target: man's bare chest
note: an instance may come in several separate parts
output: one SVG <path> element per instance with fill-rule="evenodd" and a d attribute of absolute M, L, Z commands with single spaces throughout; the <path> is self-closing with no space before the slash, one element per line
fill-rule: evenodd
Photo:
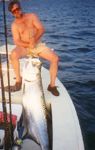
<path fill-rule="evenodd" d="M 26 21 L 19 23 L 18 26 L 18 30 L 20 34 L 25 34 L 31 31 L 32 29 L 33 31 L 33 26 L 32 22 Z"/>

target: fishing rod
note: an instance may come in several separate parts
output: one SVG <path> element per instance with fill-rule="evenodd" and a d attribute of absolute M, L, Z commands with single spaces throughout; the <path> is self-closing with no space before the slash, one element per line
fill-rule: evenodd
<path fill-rule="evenodd" d="M 3 9 L 4 23 L 4 27 L 5 39 L 5 43 L 6 55 L 7 69 L 7 73 L 8 83 L 9 93 L 8 91 L 9 97 L 9 103 L 10 117 L 10 136 L 11 134 L 10 138 L 12 143 L 14 142 L 13 139 L 14 141 L 13 135 L 13 131 L 12 118 L 12 113 L 11 102 L 11 98 L 10 85 L 10 78 L 9 69 L 9 65 L 8 52 L 8 46 L 7 42 L 8 44 L 7 39 L 7 30 L 6 19 L 6 15 L 5 10 L 6 12 L 5 5 L 5 0 L 3 0 Z M 4 88 L 3 89 L 4 91 Z M 6 104 L 5 103 L 5 105 L 6 105 Z M 11 145 L 12 145 L 12 144 L 11 143 Z"/>
<path fill-rule="evenodd" d="M 4 124 L 2 125 L 2 120 L 1 122 L 1 126 L 3 126 L 3 127 L 5 130 L 4 145 L 4 149 L 7 150 L 9 148 L 10 144 L 8 146 L 9 140 L 8 141 L 9 137 L 9 129 L 7 117 L 7 113 L 6 102 L 5 95 L 4 86 L 3 75 L 2 71 L 2 67 L 1 54 L 0 55 L 0 71 L 1 85 L 2 99 L 3 115 L 4 117 Z"/>

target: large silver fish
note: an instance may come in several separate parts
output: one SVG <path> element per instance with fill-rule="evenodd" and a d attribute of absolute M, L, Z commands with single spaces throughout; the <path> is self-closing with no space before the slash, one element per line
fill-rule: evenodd
<path fill-rule="evenodd" d="M 23 68 L 23 74 L 22 72 L 23 82 L 23 105 L 25 114 L 24 115 L 26 121 L 25 122 L 28 133 L 30 135 L 36 140 L 36 142 L 40 144 L 42 150 L 49 150 L 49 144 L 48 131 L 47 127 L 46 110 L 46 106 L 43 91 L 41 77 L 41 61 L 40 63 L 39 59 L 35 58 L 31 59 L 32 58 L 28 59 Z"/>

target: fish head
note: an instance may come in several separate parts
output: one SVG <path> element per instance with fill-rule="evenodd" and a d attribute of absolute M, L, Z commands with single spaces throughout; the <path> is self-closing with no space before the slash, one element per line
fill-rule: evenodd
<path fill-rule="evenodd" d="M 39 70 L 41 69 L 42 63 L 39 59 L 35 58 L 33 59 L 32 60 L 32 65 Z"/>
<path fill-rule="evenodd" d="M 38 78 L 41 73 L 41 68 L 42 64 L 40 60 L 36 58 L 31 58 L 33 59 L 29 59 L 25 64 L 25 66 L 23 70 L 23 74 L 24 80 L 31 81 L 31 82 L 37 80 L 38 80 Z"/>

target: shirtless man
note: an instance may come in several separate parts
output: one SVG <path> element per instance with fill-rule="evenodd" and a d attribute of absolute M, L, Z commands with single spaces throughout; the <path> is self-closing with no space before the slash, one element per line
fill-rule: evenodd
<path fill-rule="evenodd" d="M 16 46 L 12 51 L 10 58 L 13 66 L 16 77 L 16 81 L 15 85 L 10 87 L 11 92 L 19 91 L 21 89 L 22 79 L 21 81 L 20 68 L 19 59 L 26 56 L 31 53 L 32 56 L 37 56 L 47 60 L 50 62 L 50 83 L 47 89 L 49 91 L 54 95 L 58 97 L 59 93 L 56 86 L 55 87 L 55 82 L 57 74 L 58 66 L 58 57 L 51 49 L 47 47 L 45 43 L 40 42 L 40 39 L 45 31 L 43 25 L 36 14 L 32 13 L 23 13 L 21 7 L 20 3 L 17 1 L 11 1 L 9 4 L 8 9 L 12 14 L 15 18 L 12 24 L 11 28 L 14 42 Z M 4 88 L 8 91 L 8 87 Z"/>

